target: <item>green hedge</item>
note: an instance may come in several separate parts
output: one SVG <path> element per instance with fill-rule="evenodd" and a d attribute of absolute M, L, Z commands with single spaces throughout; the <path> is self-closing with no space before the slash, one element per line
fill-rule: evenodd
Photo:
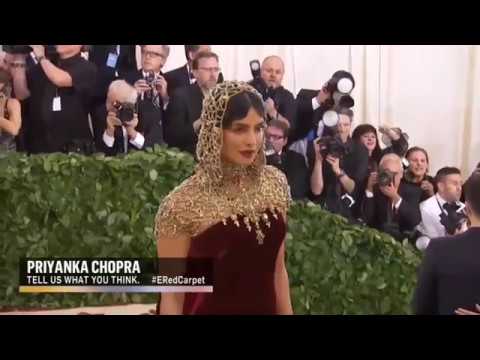
<path fill-rule="evenodd" d="M 150 294 L 18 294 L 18 262 L 20 257 L 155 257 L 155 244 L 153 236 L 153 220 L 160 201 L 173 187 L 192 173 L 194 162 L 190 155 L 158 147 L 148 152 L 137 152 L 120 158 L 92 157 L 59 154 L 27 157 L 18 153 L 0 159 L 0 307 L 4 310 L 11 308 L 55 308 L 119 304 L 131 302 L 144 303 L 156 302 L 157 295 Z M 296 203 L 289 214 L 289 230 L 287 246 L 287 262 L 292 288 L 292 297 L 296 314 L 369 314 L 408 313 L 410 300 L 419 258 L 408 245 L 401 245 L 389 237 L 370 229 L 350 226 L 341 218 L 314 207 Z"/>

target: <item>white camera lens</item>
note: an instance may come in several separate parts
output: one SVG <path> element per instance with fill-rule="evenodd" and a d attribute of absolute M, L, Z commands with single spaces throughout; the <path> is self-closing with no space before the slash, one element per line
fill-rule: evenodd
<path fill-rule="evenodd" d="M 330 110 L 325 112 L 322 118 L 323 121 L 326 126 L 331 127 L 336 126 L 338 122 L 339 118 L 338 114 L 336 111 Z"/>
<path fill-rule="evenodd" d="M 345 94 L 350 93 L 353 89 L 353 83 L 350 79 L 346 78 L 343 78 L 339 80 L 337 84 L 338 91 Z"/>

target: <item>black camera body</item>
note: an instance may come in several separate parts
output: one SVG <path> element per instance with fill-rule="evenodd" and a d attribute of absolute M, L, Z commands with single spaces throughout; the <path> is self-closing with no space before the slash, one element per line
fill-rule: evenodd
<path fill-rule="evenodd" d="M 28 54 L 34 50 L 29 46 L 27 45 L 3 45 L 3 47 L 2 47 L 5 52 L 12 54 Z"/>
<path fill-rule="evenodd" d="M 117 118 L 124 124 L 133 120 L 135 114 L 137 113 L 136 104 L 128 103 L 115 103 L 114 108 L 115 106 Z"/>
<path fill-rule="evenodd" d="M 334 73 L 328 81 L 324 87 L 325 91 L 331 95 L 331 99 L 327 100 L 329 107 L 346 108 L 352 108 L 354 105 L 354 99 L 349 95 L 355 86 L 355 82 L 353 77 L 348 71 L 341 70 Z"/>
<path fill-rule="evenodd" d="M 379 186 L 388 186 L 394 183 L 395 174 L 385 169 L 383 169 L 379 171 L 377 177 L 377 181 Z"/>
<path fill-rule="evenodd" d="M 445 213 L 443 210 L 440 215 L 440 223 L 444 226 L 445 230 L 448 235 L 454 235 L 457 230 L 461 229 L 463 225 L 467 222 L 468 218 L 464 212 L 465 211 L 461 211 L 451 212 Z"/>
<path fill-rule="evenodd" d="M 28 54 L 32 52 L 34 50 L 28 45 L 3 45 L 3 50 L 8 53 L 15 54 Z M 56 45 L 44 45 L 45 49 L 45 54 L 47 57 L 51 57 L 56 55 L 57 54 Z"/>
<path fill-rule="evenodd" d="M 253 87 L 262 95 L 263 101 L 265 101 L 269 98 L 270 98 L 276 102 L 277 89 L 271 88 L 273 87 L 268 87 L 264 80 L 260 77 L 258 77 L 249 82 L 249 84 Z"/>
<path fill-rule="evenodd" d="M 317 142 L 320 146 L 320 153 L 323 158 L 329 155 L 341 159 L 348 154 L 348 149 L 346 145 L 342 143 L 341 139 L 336 136 L 324 136 L 317 140 Z"/>
<path fill-rule="evenodd" d="M 148 72 L 144 80 L 145 80 L 147 84 L 150 88 L 149 90 L 145 92 L 146 97 L 149 98 L 149 99 L 153 97 L 155 86 L 155 76 L 154 72 Z"/>
<path fill-rule="evenodd" d="M 151 87 L 153 87 L 155 82 L 155 74 L 152 72 L 148 72 L 145 78 L 146 83 Z"/>
<path fill-rule="evenodd" d="M 257 90 L 261 94 L 264 101 L 270 98 L 276 102 L 277 89 L 272 88 L 267 86 L 266 82 L 261 78 L 261 66 L 259 60 L 251 60 L 250 63 L 250 68 L 253 80 L 248 83 Z"/>

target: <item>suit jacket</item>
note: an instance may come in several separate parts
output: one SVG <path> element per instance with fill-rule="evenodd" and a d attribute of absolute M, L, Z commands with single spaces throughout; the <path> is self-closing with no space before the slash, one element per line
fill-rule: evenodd
<path fill-rule="evenodd" d="M 108 88 L 111 82 L 117 79 L 116 72 L 118 72 L 118 77 L 123 78 L 128 73 L 137 70 L 137 67 L 135 51 L 135 45 L 120 45 L 120 53 L 115 68 L 107 66 L 108 55 L 112 52 L 116 52 L 116 45 L 93 45 L 89 53 L 89 61 L 93 62 L 97 67 L 97 82 L 95 96 L 97 102 L 104 102 L 107 94 Z"/>
<path fill-rule="evenodd" d="M 170 99 L 165 116 L 164 128 L 165 140 L 169 146 L 179 148 L 180 150 L 189 152 L 195 155 L 196 145 L 199 137 L 194 133 L 193 122 L 200 118 L 202 108 L 202 104 L 204 96 L 199 86 L 195 83 L 186 87 L 178 89 Z"/>
<path fill-rule="evenodd" d="M 293 94 L 282 86 L 274 89 L 268 87 L 264 80 L 260 77 L 256 77 L 248 83 L 257 90 L 262 96 L 264 101 L 271 97 L 279 114 L 288 119 L 290 126 L 290 133 L 295 133 L 297 105 Z M 267 114 L 267 122 L 268 122 L 274 119 Z"/>
<path fill-rule="evenodd" d="M 309 197 L 310 189 L 310 177 L 309 170 L 305 161 L 305 158 L 300 154 L 291 150 L 287 150 L 282 152 L 281 156 L 275 155 L 269 155 L 266 159 L 268 164 L 276 167 L 286 175 L 288 183 L 289 184 L 292 197 L 295 200 L 307 199 Z"/>
<path fill-rule="evenodd" d="M 413 313 L 421 315 L 448 314 L 453 315 L 458 306 L 474 311 L 476 304 L 480 303 L 480 263 L 477 258 L 480 251 L 480 228 L 475 227 L 462 234 L 450 237 L 443 237 L 432 240 L 426 250 L 419 270 L 418 279 L 413 301 Z"/>
<path fill-rule="evenodd" d="M 168 84 L 167 89 L 168 93 L 171 98 L 174 94 L 177 89 L 186 87 L 190 86 L 190 77 L 187 64 L 183 66 L 175 69 L 165 73 L 164 77 Z M 218 83 L 223 82 L 223 74 L 221 73 L 219 74 Z"/>
<path fill-rule="evenodd" d="M 441 223 L 441 219 L 440 217 L 442 213 L 448 213 L 442 208 L 446 201 L 437 194 L 435 195 L 424 201 L 420 203 L 420 208 L 422 220 L 417 229 L 423 234 L 428 236 L 430 239 L 447 236 L 445 227 Z M 458 201 L 457 204 L 458 206 L 462 206 L 464 204 Z"/>
<path fill-rule="evenodd" d="M 291 139 L 292 142 L 305 137 L 312 129 L 316 129 L 324 113 L 329 107 L 325 105 L 321 105 L 320 107 L 313 111 L 312 103 L 312 99 L 317 96 L 319 90 L 301 89 L 297 95 L 296 101 L 297 103 L 296 122 L 296 126 L 294 134 L 292 134 Z"/>
<path fill-rule="evenodd" d="M 378 187 L 374 187 L 374 198 L 365 197 L 363 200 L 362 209 L 363 218 L 368 225 L 388 233 L 398 240 L 402 240 L 406 237 L 405 233 L 414 231 L 416 226 L 421 222 L 421 216 L 419 208 L 421 193 L 418 188 L 401 183 L 399 189 L 399 194 L 402 199 L 401 204 L 397 210 L 393 210 L 391 201 L 381 192 Z"/>

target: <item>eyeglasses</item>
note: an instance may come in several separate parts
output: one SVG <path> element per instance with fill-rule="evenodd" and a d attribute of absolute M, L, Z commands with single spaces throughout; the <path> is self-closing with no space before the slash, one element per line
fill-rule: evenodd
<path fill-rule="evenodd" d="M 200 70 L 202 70 L 210 72 L 218 73 L 222 70 L 218 67 L 213 67 L 209 68 L 205 67 L 199 67 Z"/>
<path fill-rule="evenodd" d="M 159 58 L 165 59 L 166 57 L 164 54 L 152 51 L 142 50 L 142 52 L 141 52 L 143 56 L 148 57 L 156 58 L 161 57 Z"/>
<path fill-rule="evenodd" d="M 272 140 L 277 141 L 283 139 L 284 137 L 279 135 L 275 135 L 267 134 L 266 137 L 268 140 Z"/>

